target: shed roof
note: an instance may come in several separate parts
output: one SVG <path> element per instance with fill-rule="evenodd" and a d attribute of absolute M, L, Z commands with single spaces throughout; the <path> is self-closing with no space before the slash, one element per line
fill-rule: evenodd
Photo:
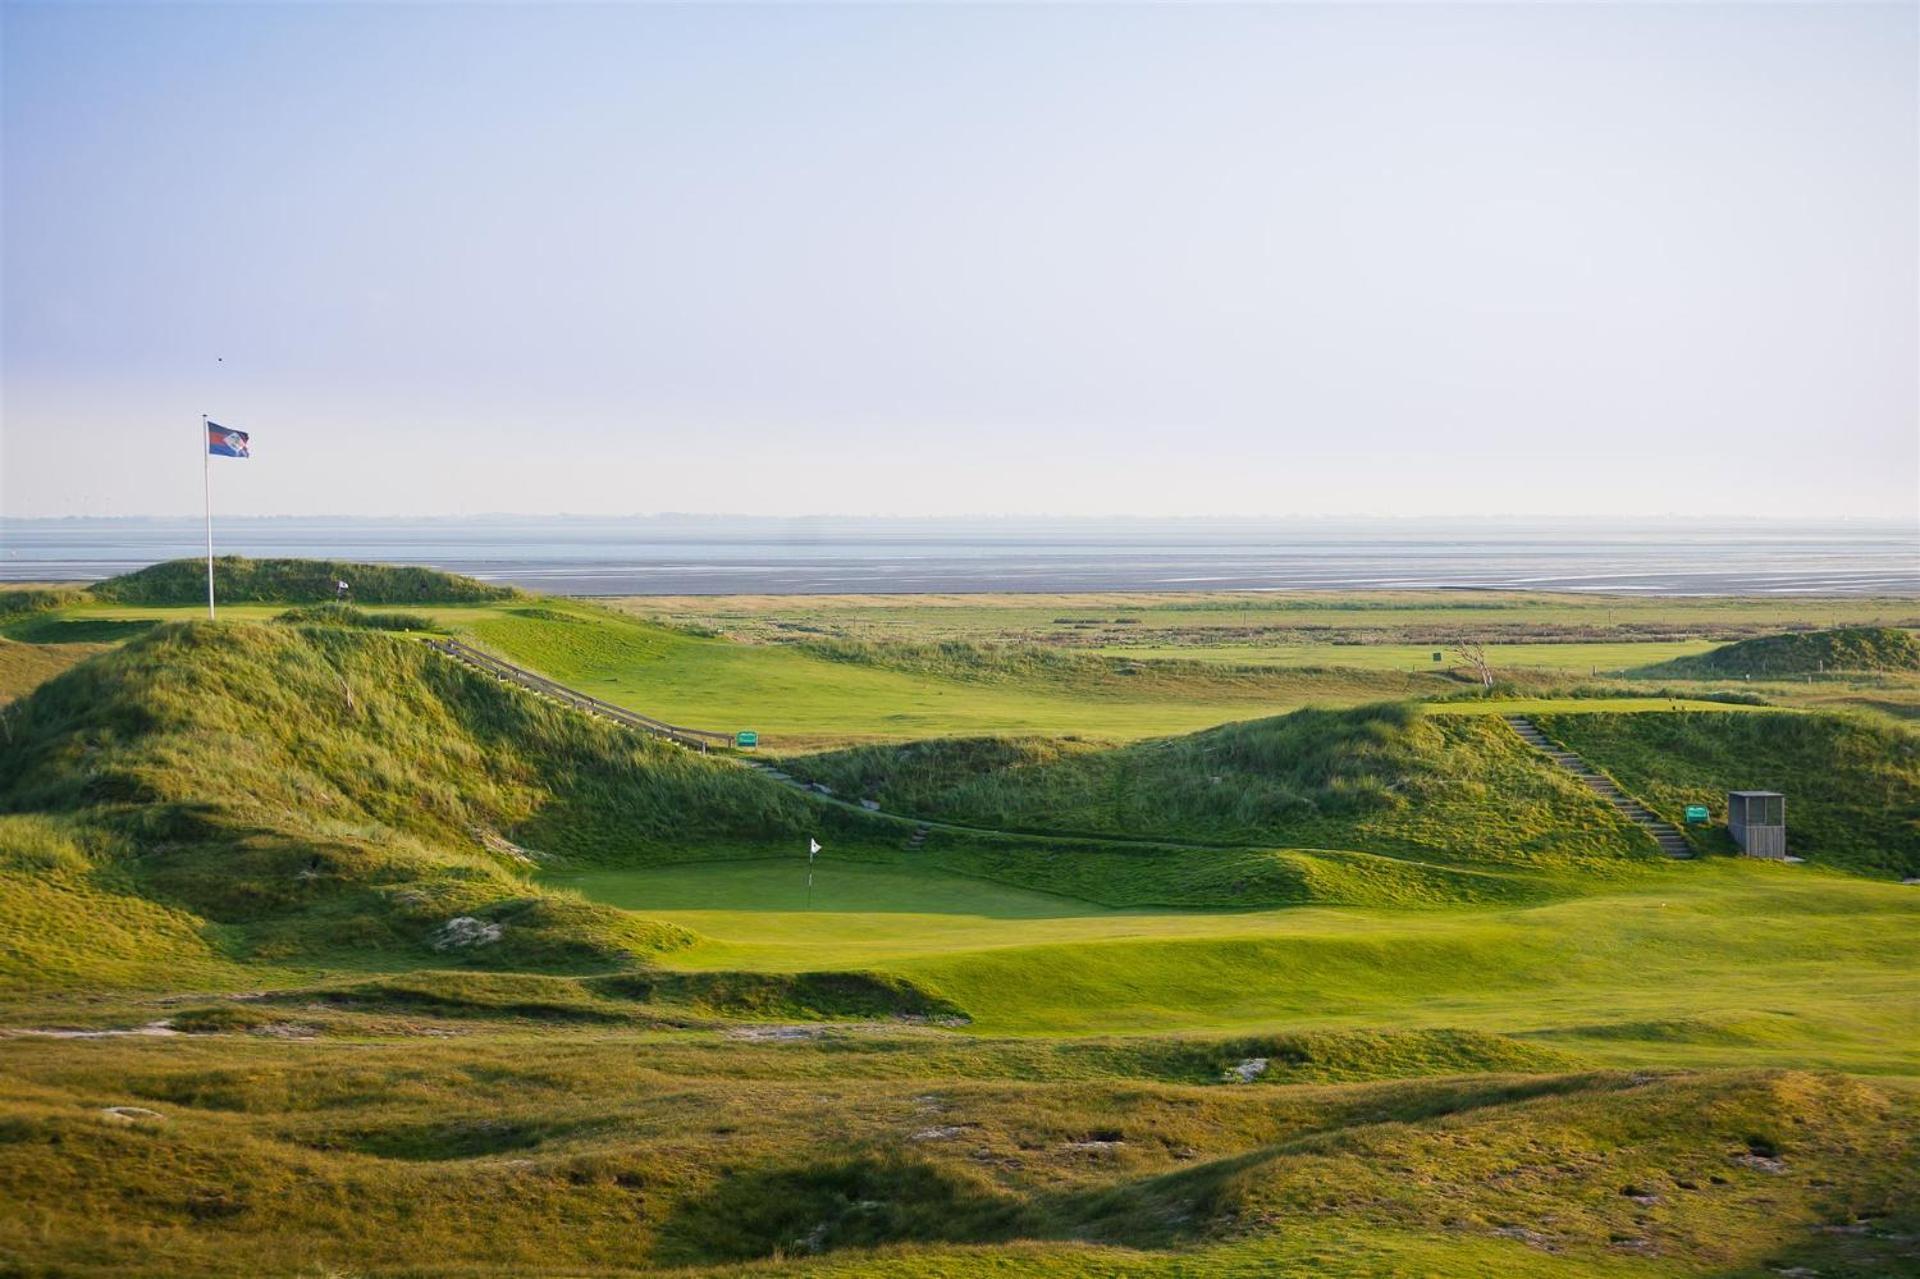
<path fill-rule="evenodd" d="M 1730 796 L 1755 798 L 1766 797 L 1776 797 L 1785 798 L 1782 792 L 1750 790 L 1736 790 L 1728 792 Z"/>

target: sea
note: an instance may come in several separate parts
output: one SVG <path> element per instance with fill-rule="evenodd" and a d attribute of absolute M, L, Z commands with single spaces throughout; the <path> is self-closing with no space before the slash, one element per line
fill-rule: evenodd
<path fill-rule="evenodd" d="M 454 518 L 224 518 L 214 526 L 217 554 L 423 564 L 549 593 L 588 596 L 628 595 L 1371 590 L 1378 589 L 1527 590 L 1665 595 L 1777 596 L 1785 594 L 1920 597 L 1920 525 L 1893 522 L 1613 521 L 1346 519 L 911 519 L 740 516 L 487 516 Z M 205 554 L 205 529 L 198 519 L 0 519 L 0 581 L 91 581 L 160 561 Z"/>

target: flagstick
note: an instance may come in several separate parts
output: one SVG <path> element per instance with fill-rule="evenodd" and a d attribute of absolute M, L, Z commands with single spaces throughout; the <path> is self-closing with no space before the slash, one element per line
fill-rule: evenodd
<path fill-rule="evenodd" d="M 207 416 L 202 414 L 199 441 L 200 452 L 203 463 L 203 489 L 205 513 L 207 556 L 207 600 L 210 620 L 215 619 L 214 575 L 210 491 L 210 451 Z"/>

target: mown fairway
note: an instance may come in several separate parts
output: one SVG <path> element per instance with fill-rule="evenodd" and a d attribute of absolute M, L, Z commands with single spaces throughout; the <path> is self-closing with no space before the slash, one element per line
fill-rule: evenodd
<path fill-rule="evenodd" d="M 595 899 L 677 923 L 709 939 L 668 959 L 674 967 L 792 971 L 872 967 L 900 973 L 967 1010 L 975 1033 L 1086 1034 L 1366 1026 L 1468 1027 L 1576 1046 L 1584 1058 L 1611 1064 L 1809 1064 L 1908 1073 L 1920 1048 L 1912 975 L 1920 966 L 1920 894 L 1911 888 L 1784 868 L 1731 864 L 1658 870 L 1597 895 L 1532 907 L 1391 912 L 1302 908 L 1229 912 L 1103 909 L 1090 903 L 926 871 L 824 859 L 817 865 L 812 908 L 806 907 L 805 857 L 784 860 L 589 872 L 557 880 Z"/>

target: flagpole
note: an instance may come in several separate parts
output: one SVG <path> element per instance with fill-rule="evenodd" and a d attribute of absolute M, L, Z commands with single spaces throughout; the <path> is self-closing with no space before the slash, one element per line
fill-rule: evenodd
<path fill-rule="evenodd" d="M 211 520 L 210 483 L 210 453 L 207 415 L 202 415 L 199 437 L 199 449 L 203 464 L 203 490 L 205 517 L 207 560 L 207 600 L 210 621 L 215 618 L 214 571 L 213 558 L 213 536 Z"/>

